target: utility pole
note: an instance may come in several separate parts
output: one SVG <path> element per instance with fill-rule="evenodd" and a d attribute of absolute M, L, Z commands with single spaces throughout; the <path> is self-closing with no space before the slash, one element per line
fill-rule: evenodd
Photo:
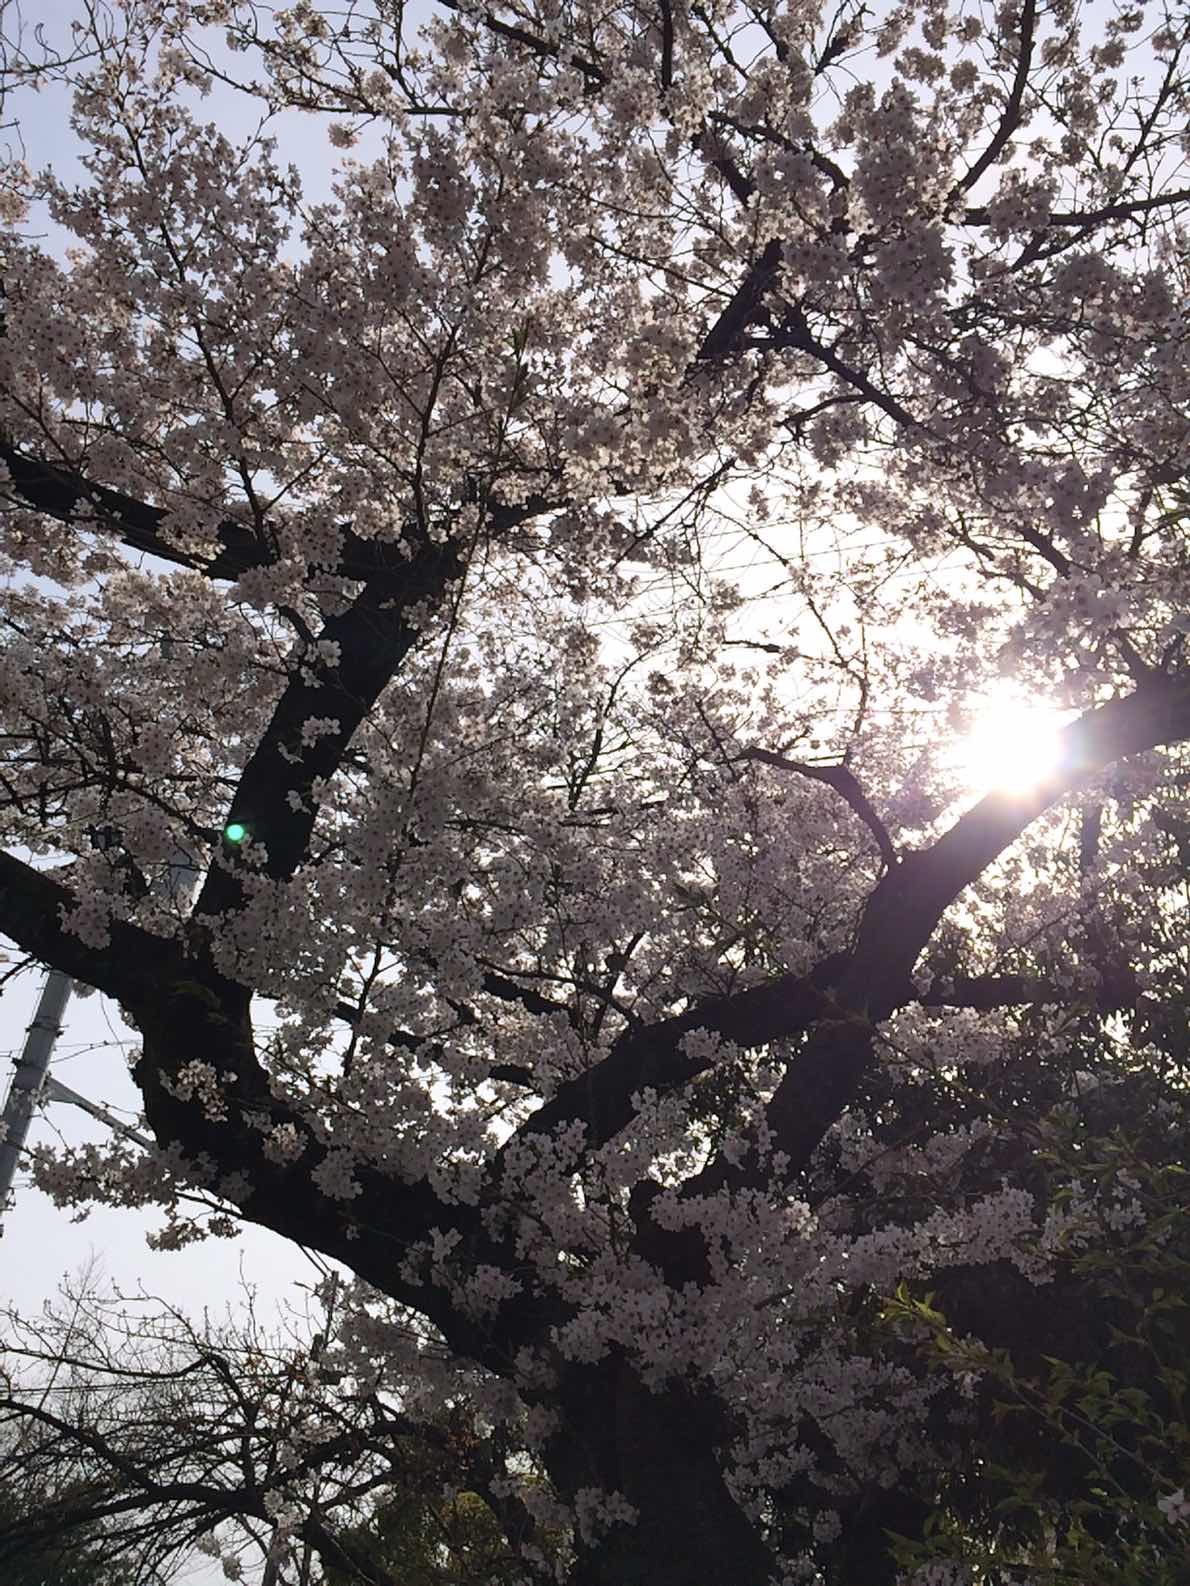
<path fill-rule="evenodd" d="M 3 1233 L 3 1216 L 11 1209 L 13 1184 L 28 1130 L 40 1098 L 73 1104 L 147 1149 L 154 1144 L 107 1110 L 47 1075 L 55 1041 L 61 1032 L 62 1021 L 73 988 L 70 978 L 59 970 L 50 969 L 9 1090 L 0 1122 L 0 1237 Z M 199 874 L 197 858 L 187 850 L 177 845 L 169 858 L 167 875 L 158 883 L 159 894 L 179 908 L 191 902 Z M 104 851 L 117 846 L 121 840 L 118 828 L 105 826 L 93 834 L 92 843 Z"/>
<path fill-rule="evenodd" d="M 56 970 L 50 970 L 12 1082 L 0 1124 L 0 1237 L 3 1233 L 3 1214 L 12 1208 L 12 1185 L 31 1119 L 40 1100 L 66 1103 L 77 1107 L 142 1148 L 152 1150 L 154 1142 L 105 1107 L 86 1098 L 48 1073 L 54 1042 L 61 1031 L 63 1016 L 73 987 L 69 977 Z"/>
<path fill-rule="evenodd" d="M 55 1041 L 61 1031 L 63 1017 L 71 994 L 71 979 L 60 971 L 51 969 L 42 990 L 34 1018 L 28 1027 L 24 1046 L 12 1080 L 0 1124 L 0 1236 L 3 1232 L 3 1216 L 10 1206 L 15 1174 L 31 1120 L 44 1085 Z"/>

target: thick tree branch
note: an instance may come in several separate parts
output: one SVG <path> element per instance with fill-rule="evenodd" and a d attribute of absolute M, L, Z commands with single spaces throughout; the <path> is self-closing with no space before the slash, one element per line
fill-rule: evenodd
<path fill-rule="evenodd" d="M 1179 189 L 1148 195 L 1144 197 L 1103 206 L 1097 209 L 1053 212 L 1047 218 L 1044 229 L 1092 228 L 1105 222 L 1128 219 L 1149 213 L 1155 210 L 1185 204 L 1190 198 L 1190 188 Z M 992 223 L 987 207 L 976 207 L 963 211 L 962 219 L 964 224 L 983 227 Z"/>
<path fill-rule="evenodd" d="M 708 1066 L 706 1058 L 688 1056 L 681 1047 L 685 1036 L 699 1030 L 719 1035 L 748 1048 L 806 1028 L 830 1006 L 829 990 L 848 960 L 844 953 L 823 960 L 809 976 L 785 975 L 763 985 L 727 996 L 705 1000 L 685 1013 L 639 1030 L 627 1032 L 616 1041 L 608 1055 L 591 1069 L 560 1086 L 553 1097 L 527 1120 L 513 1139 L 557 1129 L 577 1120 L 585 1124 L 587 1147 L 594 1149 L 612 1139 L 635 1115 L 631 1095 L 647 1086 L 663 1093 L 698 1077 Z"/>
<path fill-rule="evenodd" d="M 170 511 L 92 482 L 79 472 L 30 455 L 0 437 L 0 461 L 9 472 L 9 487 L 27 506 L 59 521 L 111 533 L 130 549 L 199 571 L 211 579 L 234 581 L 253 569 L 270 566 L 279 558 L 276 545 L 263 541 L 254 529 L 234 519 L 225 519 L 209 532 L 222 548 L 206 561 L 171 543 L 167 534 Z M 400 597 L 411 559 L 389 542 L 360 537 L 348 522 L 339 526 L 343 539 L 342 555 L 331 576 L 377 585 L 386 582 L 394 596 Z M 561 506 L 535 496 L 518 507 L 491 506 L 485 509 L 492 529 L 497 533 Z"/>
<path fill-rule="evenodd" d="M 269 565 L 276 560 L 275 549 L 262 543 L 255 530 L 230 518 L 216 525 L 210 534 L 222 547 L 213 557 L 205 561 L 171 544 L 165 531 L 170 515 L 168 510 L 151 505 L 125 493 L 97 485 L 75 471 L 32 456 L 0 439 L 0 460 L 9 471 L 11 490 L 29 507 L 66 524 L 77 522 L 112 534 L 132 550 L 198 571 L 215 580 L 236 580 L 249 570 Z M 360 539 L 346 527 L 343 559 L 335 572 L 342 577 L 365 579 L 383 570 L 399 575 L 401 563 L 392 546 Z"/>
<path fill-rule="evenodd" d="M 1096 994 L 1061 987 L 1043 978 L 1019 974 L 991 974 L 980 976 L 957 976 L 918 995 L 915 1000 L 923 1007 L 964 1009 L 982 1011 L 1014 1006 L 1051 1007 L 1090 1004 L 1105 1012 L 1115 1012 L 1135 1006 L 1141 990 L 1134 974 L 1124 966 L 1102 976 Z"/>
<path fill-rule="evenodd" d="M 659 0 L 662 22 L 662 48 L 660 70 L 660 82 L 663 90 L 667 90 L 672 86 L 673 77 L 674 27 L 672 8 L 669 0 Z"/>
<path fill-rule="evenodd" d="M 777 278 L 781 257 L 781 243 L 775 239 L 769 242 L 758 260 L 749 267 L 743 280 L 718 318 L 706 333 L 696 356 L 696 363 L 715 362 L 724 359 L 736 351 L 739 339 L 753 322 L 767 292 Z"/>
<path fill-rule="evenodd" d="M 925 427 L 893 395 L 877 386 L 864 372 L 851 366 L 813 334 L 801 306 L 795 303 L 781 303 L 782 322 L 766 335 L 763 345 L 775 349 L 801 351 L 818 362 L 858 397 L 873 404 L 903 427 L 921 433 Z M 722 361 L 737 352 L 747 329 L 763 316 L 765 297 L 779 279 L 782 247 L 775 238 L 768 244 L 759 259 L 752 264 L 728 304 L 703 338 L 694 364 Z"/>
<path fill-rule="evenodd" d="M 250 1015 L 251 992 L 217 974 L 201 950 L 192 953 L 186 943 L 158 938 L 131 923 L 112 921 L 108 946 L 93 949 L 63 929 L 58 921 L 77 902 L 65 887 L 7 854 L 0 853 L 0 930 L 37 959 L 81 979 L 118 1000 L 144 1037 L 144 1054 L 134 1070 L 150 1128 L 161 1146 L 177 1144 L 191 1161 L 206 1156 L 214 1171 L 213 1191 L 230 1176 L 242 1173 L 253 1188 L 243 1211 L 250 1220 L 351 1266 L 369 1281 L 418 1308 L 480 1359 L 492 1348 L 490 1338 L 456 1317 L 443 1292 L 399 1281 L 396 1271 L 403 1252 L 431 1227 L 454 1228 L 470 1241 L 484 1238 L 475 1208 L 443 1205 L 423 1179 L 411 1183 L 380 1167 L 360 1161 L 354 1170 L 363 1190 L 358 1204 L 369 1209 L 366 1220 L 356 1215 L 354 1201 L 325 1194 L 313 1176 L 332 1150 L 309 1125 L 299 1105 L 276 1094 L 256 1053 Z M 200 1102 L 174 1093 L 179 1071 L 192 1062 L 215 1070 L 225 1103 L 225 1117 L 212 1116 Z M 273 1128 L 287 1125 L 296 1129 L 302 1155 L 290 1163 L 271 1162 L 262 1154 L 263 1141 Z"/>
<path fill-rule="evenodd" d="M 328 619 L 317 638 L 337 650 L 337 663 L 299 659 L 260 742 L 242 772 L 227 818 L 244 826 L 250 837 L 268 850 L 263 872 L 276 881 L 292 877 L 304 857 L 319 807 L 313 791 L 314 781 L 326 781 L 338 770 L 350 740 L 419 637 L 420 630 L 406 618 L 407 609 L 427 601 L 435 604 L 462 569 L 455 546 L 424 543 L 407 564 L 399 600 L 393 595 L 387 579 L 371 580 L 343 613 Z M 238 905 L 244 891 L 236 868 L 238 849 L 225 841 L 222 864 L 211 869 L 195 906 L 198 913 L 213 915 Z M 332 721 L 335 728 L 305 743 L 303 728 L 312 718 Z"/>
<path fill-rule="evenodd" d="M 927 428 L 906 409 L 898 399 L 875 384 L 865 373 L 842 360 L 832 347 L 828 347 L 814 335 L 799 304 L 789 303 L 784 305 L 784 319 L 771 335 L 770 344 L 775 348 L 800 351 L 816 359 L 845 385 L 878 408 L 903 428 L 921 433 Z"/>
<path fill-rule="evenodd" d="M 1190 738 L 1190 674 L 1155 675 L 1128 695 L 1090 711 L 1060 732 L 1056 768 L 1025 794 L 992 793 L 967 812 L 932 847 L 906 860 L 902 871 L 907 879 L 890 910 L 900 915 L 900 925 L 919 953 L 944 911 L 1036 817 L 1087 778 L 1119 759 Z"/>
<path fill-rule="evenodd" d="M 663 1091 L 690 1082 L 708 1067 L 707 1059 L 689 1057 L 681 1046 L 686 1035 L 699 1029 L 749 1049 L 813 1031 L 808 1043 L 791 1063 L 773 1099 L 771 1123 L 779 1124 L 777 1148 L 789 1152 L 792 1174 L 800 1170 L 845 1106 L 872 1056 L 874 1025 L 917 998 L 910 978 L 917 959 L 949 905 L 1041 813 L 1094 772 L 1122 757 L 1190 737 L 1190 678 L 1154 678 L 1131 695 L 1093 710 L 1064 730 L 1058 768 L 1027 795 L 989 794 L 928 849 L 905 857 L 880 880 L 865 907 L 852 949 L 824 959 L 807 977 L 781 976 L 763 985 L 704 1003 L 684 1014 L 621 1037 L 604 1060 L 564 1086 L 524 1124 L 514 1139 L 583 1122 L 590 1150 L 604 1144 L 631 1120 L 633 1093 L 647 1086 Z M 998 976 L 995 983 L 965 982 L 974 1005 L 1002 1005 L 1027 987 Z M 732 1176 L 722 1162 L 698 1179 L 699 1193 Z M 940 996 L 924 998 L 928 1005 L 950 1005 Z"/>
<path fill-rule="evenodd" d="M 109 927 L 109 944 L 103 948 L 92 947 L 64 929 L 61 921 L 76 908 L 79 899 L 48 872 L 39 870 L 0 850 L 0 931 L 35 959 L 102 991 L 119 1001 L 132 1004 L 148 994 L 175 957 L 176 947 L 131 925 L 114 920 Z"/>
<path fill-rule="evenodd" d="M 1154 678 L 1127 697 L 1092 710 L 1063 730 L 1058 767 L 1032 791 L 1018 795 L 992 793 L 967 812 L 931 848 L 910 856 L 880 881 L 865 908 L 850 961 L 834 987 L 835 1012 L 812 1034 L 805 1048 L 790 1062 L 766 1112 L 774 1136 L 774 1148 L 788 1153 L 790 1177 L 802 1171 L 823 1137 L 844 1110 L 872 1056 L 875 1025 L 914 998 L 910 978 L 915 962 L 948 907 L 1036 818 L 1089 775 L 1126 756 L 1190 738 L 1190 676 Z M 722 1159 L 707 1175 L 706 1184 L 738 1177 Z"/>

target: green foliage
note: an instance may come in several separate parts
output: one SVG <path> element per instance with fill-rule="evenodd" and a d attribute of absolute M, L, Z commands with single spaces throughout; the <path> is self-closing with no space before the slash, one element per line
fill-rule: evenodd
<path fill-rule="evenodd" d="M 74 1530 L 58 1526 L 49 1536 L 38 1536 L 31 1524 L 45 1513 L 47 1495 L 33 1492 L 23 1493 L 12 1484 L 0 1492 L 0 1578 L 6 1586 L 147 1586 L 143 1580 L 137 1580 L 130 1566 L 106 1559 L 104 1546 L 95 1525 Z M 52 1495 L 53 1503 L 69 1506 L 69 1490 Z"/>
<path fill-rule="evenodd" d="M 402 1586 L 483 1586 L 513 1579 L 518 1569 L 489 1507 L 475 1494 L 463 1491 L 448 1499 L 426 1486 L 412 1483 L 391 1494 L 376 1510 L 370 1523 L 347 1530 L 342 1536 L 357 1561 L 385 1570 Z M 325 1565 L 326 1586 L 359 1586 L 362 1574 L 357 1566 Z"/>
<path fill-rule="evenodd" d="M 1190 1171 L 1182 1163 L 1184 1121 L 1171 1128 L 1159 1114 L 1142 1122 L 1128 1121 L 1097 1138 L 1061 1117 L 1045 1161 L 1056 1178 L 1066 1180 L 1054 1198 L 1065 1214 L 1058 1266 L 1063 1295 L 1076 1297 L 1070 1336 L 1084 1345 L 1066 1355 L 992 1346 L 955 1328 L 936 1296 L 901 1286 L 885 1306 L 884 1321 L 934 1366 L 942 1365 L 972 1398 L 971 1460 L 941 1481 L 937 1505 L 922 1540 L 899 1539 L 896 1554 L 904 1569 L 945 1561 L 964 1564 L 978 1586 L 1089 1586 L 1185 1586 L 1190 1555 L 1190 1518 L 1176 1501 L 1190 1486 Z M 1090 1334 L 1077 1310 L 1080 1295 L 1095 1315 Z"/>

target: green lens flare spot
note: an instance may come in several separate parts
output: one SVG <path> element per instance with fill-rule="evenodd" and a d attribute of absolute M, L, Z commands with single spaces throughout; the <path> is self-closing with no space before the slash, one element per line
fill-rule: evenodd
<path fill-rule="evenodd" d="M 224 839 L 231 844 L 241 844 L 248 835 L 246 826 L 239 822 L 231 822 L 224 827 Z"/>

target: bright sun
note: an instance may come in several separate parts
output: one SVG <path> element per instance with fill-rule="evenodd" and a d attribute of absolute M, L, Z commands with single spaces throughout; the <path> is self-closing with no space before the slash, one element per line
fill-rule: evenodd
<path fill-rule="evenodd" d="M 978 702 L 970 712 L 972 726 L 955 746 L 955 765 L 970 790 L 979 795 L 995 791 L 1017 794 L 1027 793 L 1057 767 L 1060 748 L 1059 734 L 1070 715 L 1051 707 L 1031 705 L 1021 701 L 1004 698 Z"/>

